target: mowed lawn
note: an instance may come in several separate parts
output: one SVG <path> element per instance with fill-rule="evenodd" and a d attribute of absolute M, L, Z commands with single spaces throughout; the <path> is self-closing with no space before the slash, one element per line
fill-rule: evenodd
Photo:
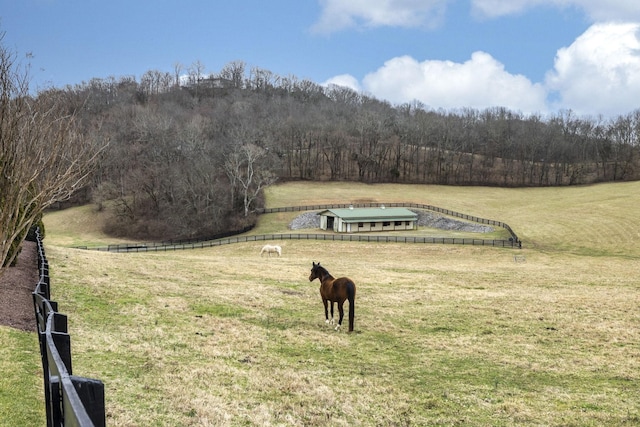
<path fill-rule="evenodd" d="M 106 388 L 107 424 L 111 426 L 335 426 L 487 425 L 552 426 L 639 425 L 640 319 L 640 183 L 607 184 L 585 187 L 529 189 L 354 184 L 350 183 L 285 183 L 268 189 L 268 207 L 329 203 L 388 202 L 424 203 L 509 224 L 524 242 L 521 250 L 471 246 L 282 240 L 283 257 L 260 257 L 259 241 L 205 249 L 159 253 L 118 254 L 70 249 L 70 244 L 105 243 L 89 208 L 51 213 L 45 217 L 47 254 L 51 265 L 52 295 L 69 319 L 75 375 L 102 379 Z M 355 333 L 337 332 L 326 326 L 317 283 L 307 281 L 312 261 L 320 262 L 335 276 L 349 275 L 357 285 Z M 258 231 L 286 233 L 292 214 L 272 214 L 261 217 Z M 24 381 L 33 383 L 33 368 L 24 372 Z M 6 366 L 20 366 L 5 351 Z M 43 402 L 37 389 L 32 401 Z"/>

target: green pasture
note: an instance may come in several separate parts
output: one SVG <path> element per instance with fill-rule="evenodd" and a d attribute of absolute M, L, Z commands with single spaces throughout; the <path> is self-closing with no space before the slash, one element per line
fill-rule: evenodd
<path fill-rule="evenodd" d="M 521 250 L 471 246 L 282 240 L 283 257 L 260 257 L 260 241 L 198 250 L 155 253 L 120 254 L 70 249 L 73 245 L 110 243 L 99 231 L 100 218 L 88 207 L 47 214 L 46 248 L 52 276 L 52 296 L 69 319 L 75 375 L 102 379 L 106 388 L 107 424 L 111 426 L 412 426 L 435 425 L 494 426 L 622 426 L 639 424 L 640 307 L 640 183 L 606 184 L 586 187 L 519 189 L 331 183 L 288 183 L 271 187 L 266 194 L 269 207 L 330 203 L 389 202 L 424 203 L 509 224 L 524 243 Z M 12 374 L 0 376 L 0 425 L 44 425 L 43 409 L 33 407 L 43 404 L 36 335 L 0 327 L 0 368 Z M 317 283 L 307 281 L 312 261 L 321 262 L 334 276 L 349 275 L 357 285 L 355 333 L 337 332 L 326 326 Z M 263 215 L 255 232 L 285 233 L 294 213 Z"/>

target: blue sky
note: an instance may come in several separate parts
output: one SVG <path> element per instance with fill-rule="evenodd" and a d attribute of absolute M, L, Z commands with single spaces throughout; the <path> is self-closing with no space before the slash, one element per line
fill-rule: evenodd
<path fill-rule="evenodd" d="M 209 73 L 217 73 L 224 65 L 237 60 L 282 76 L 293 76 L 323 84 L 341 84 L 396 105 L 416 100 L 433 109 L 485 108 L 501 106 L 528 114 L 546 114 L 571 109 L 576 115 L 612 117 L 640 109 L 640 4 L 635 0 L 237 0 L 233 1 L 171 0 L 0 0 L 0 30 L 5 32 L 3 44 L 31 66 L 32 88 L 72 85 L 95 78 L 140 76 L 149 69 L 172 72 L 177 62 L 186 69 L 198 60 Z"/>

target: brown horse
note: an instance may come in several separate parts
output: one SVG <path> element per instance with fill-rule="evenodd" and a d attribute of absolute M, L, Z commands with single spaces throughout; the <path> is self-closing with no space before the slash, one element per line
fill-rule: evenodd
<path fill-rule="evenodd" d="M 334 324 L 334 303 L 338 303 L 339 316 L 339 320 L 335 330 L 339 330 L 341 326 L 344 314 L 343 305 L 345 300 L 349 300 L 349 332 L 352 332 L 354 328 L 355 302 L 356 288 L 355 284 L 351 279 L 344 277 L 336 279 L 323 267 L 313 262 L 309 281 L 313 281 L 314 279 L 318 278 L 320 282 L 320 293 L 323 301 L 325 312 L 326 323 Z M 328 303 L 331 302 L 331 321 L 328 315 Z"/>

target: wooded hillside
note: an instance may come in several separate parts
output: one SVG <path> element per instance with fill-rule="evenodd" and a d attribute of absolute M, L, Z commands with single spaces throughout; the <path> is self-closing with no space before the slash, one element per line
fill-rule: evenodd
<path fill-rule="evenodd" d="M 180 68 L 171 73 L 150 70 L 140 78 L 98 79 L 59 90 L 68 100 L 70 109 L 77 111 L 88 138 L 110 141 L 88 192 L 95 202 L 114 208 L 113 233 L 168 238 L 195 237 L 250 223 L 253 210 L 260 205 L 261 190 L 277 180 L 354 180 L 366 182 L 385 182 L 504 186 L 559 186 L 610 181 L 637 180 L 640 176 L 639 157 L 640 110 L 612 119 L 575 117 L 569 110 L 551 116 L 527 115 L 498 107 L 484 110 L 436 111 L 418 103 L 395 106 L 342 87 L 326 87 L 293 77 L 282 77 L 258 68 L 247 69 L 243 62 L 233 62 L 218 73 L 206 75 L 198 63 L 189 69 L 188 79 L 181 78 Z"/>

